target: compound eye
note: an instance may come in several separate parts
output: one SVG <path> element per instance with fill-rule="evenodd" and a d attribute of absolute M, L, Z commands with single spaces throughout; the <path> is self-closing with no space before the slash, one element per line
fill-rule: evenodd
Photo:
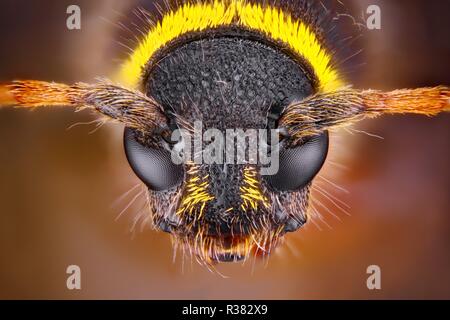
<path fill-rule="evenodd" d="M 163 149 L 158 149 L 146 146 L 140 143 L 136 138 L 135 132 L 131 129 L 125 127 L 124 136 L 124 145 L 126 156 L 131 167 L 135 173 L 147 186 L 150 190 L 160 191 L 167 190 L 181 183 L 183 176 L 183 169 L 182 165 L 175 164 L 172 160 L 170 151 Z"/>
<path fill-rule="evenodd" d="M 279 169 L 277 173 L 273 175 L 267 175 L 263 176 L 266 181 L 273 188 L 280 191 L 294 191 L 302 188 L 312 181 L 323 165 L 327 156 L 329 143 L 329 136 L 327 130 L 325 132 L 319 135 L 311 137 L 307 141 L 300 145 L 292 148 L 286 148 L 280 151 L 279 158 Z"/>

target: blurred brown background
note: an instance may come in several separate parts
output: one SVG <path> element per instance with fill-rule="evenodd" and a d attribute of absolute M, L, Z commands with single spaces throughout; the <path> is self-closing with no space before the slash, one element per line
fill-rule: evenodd
<path fill-rule="evenodd" d="M 286 243 L 266 262 L 219 265 L 218 270 L 229 278 L 223 278 L 185 259 L 184 268 L 180 256 L 172 263 L 172 248 L 168 235 L 148 230 L 130 233 L 134 215 L 143 203 L 140 199 L 115 222 L 117 215 L 138 193 L 138 189 L 121 199 L 121 195 L 138 183 L 127 163 L 122 150 L 120 126 L 107 125 L 92 133 L 95 124 L 77 126 L 68 130 L 72 124 L 95 120 L 92 115 L 61 109 L 27 111 L 2 109 L 0 115 L 0 298 L 64 298 L 208 299 L 213 298 L 258 299 L 356 298 L 368 299 L 391 298 L 450 298 L 450 178 L 449 157 L 450 115 L 441 115 L 432 119 L 416 116 L 401 116 L 365 121 L 356 128 L 385 138 L 381 139 L 355 132 L 345 132 L 333 142 L 332 158 L 323 171 L 323 175 L 350 191 L 347 195 L 321 179 L 322 187 L 349 204 L 351 216 L 347 216 L 328 200 L 317 198 L 339 216 L 341 223 L 320 207 L 325 222 L 310 223 L 303 229 L 289 236 Z M 62 81 L 91 81 L 97 76 L 107 75 L 116 69 L 125 50 L 111 39 L 117 33 L 116 22 L 127 17 L 137 1 L 101 0 L 93 1 L 3 0 L 0 5 L 0 81 L 22 78 Z M 449 1 L 365 1 L 345 1 L 346 7 L 354 15 L 360 18 L 369 4 L 378 4 L 382 11 L 382 30 L 364 33 L 359 61 L 348 76 L 357 87 L 386 89 L 444 84 L 450 84 L 449 61 Z M 69 4 L 79 4 L 82 10 L 82 30 L 70 31 L 65 28 L 66 9 Z M 80 265 L 82 272 L 82 291 L 69 291 L 66 287 L 66 267 L 71 264 Z M 382 291 L 369 291 L 366 286 L 366 267 L 372 264 L 380 265 L 382 272 Z"/>

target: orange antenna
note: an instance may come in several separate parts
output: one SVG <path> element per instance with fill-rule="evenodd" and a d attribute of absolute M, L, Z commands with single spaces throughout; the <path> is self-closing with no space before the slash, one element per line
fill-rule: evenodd
<path fill-rule="evenodd" d="M 444 85 L 432 88 L 404 89 L 385 92 L 374 90 L 357 90 L 348 88 L 331 92 L 317 94 L 287 107 L 280 120 L 280 126 L 287 128 L 291 136 L 297 141 L 304 137 L 317 134 L 327 129 L 347 125 L 367 117 L 374 117 L 385 114 L 403 114 L 408 113 L 432 116 L 444 111 L 450 111 L 450 89 Z"/>

